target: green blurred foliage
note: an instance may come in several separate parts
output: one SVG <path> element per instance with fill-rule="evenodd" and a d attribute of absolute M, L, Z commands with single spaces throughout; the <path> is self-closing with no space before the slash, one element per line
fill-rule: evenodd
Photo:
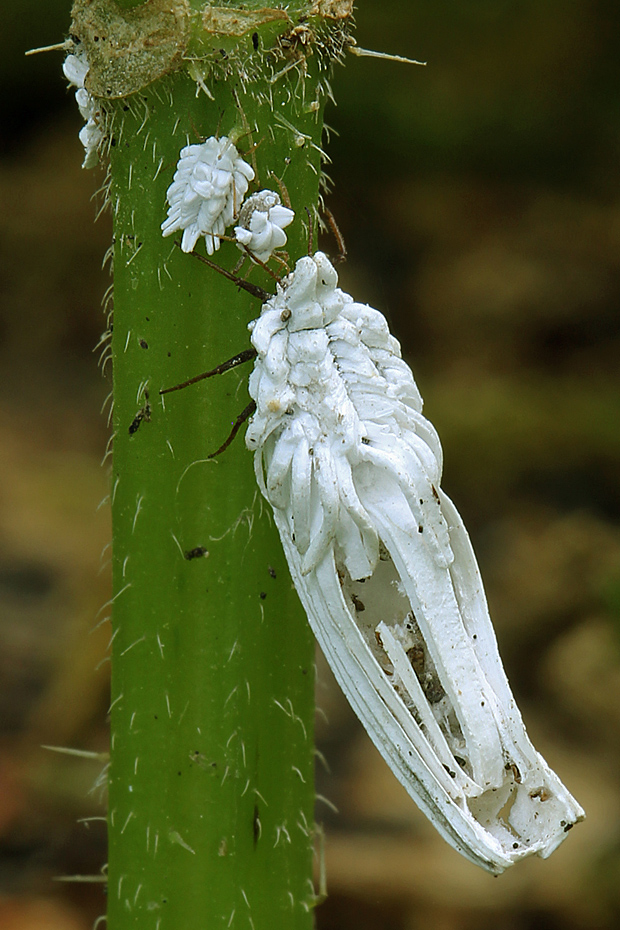
<path fill-rule="evenodd" d="M 70 19 L 70 3 L 66 0 L 21 0 L 19 3 L 6 2 L 0 5 L 0 147 L 0 153 L 14 151 L 37 125 L 49 121 L 53 113 L 66 106 L 68 95 L 59 78 L 60 52 L 25 57 L 24 53 L 29 49 L 46 46 L 64 40 L 69 29 Z"/>
<path fill-rule="evenodd" d="M 387 0 L 381 3 L 359 3 L 358 43 L 363 47 L 393 52 L 429 62 L 424 72 L 369 60 L 348 68 L 345 77 L 338 76 L 339 128 L 343 145 L 359 149 L 358 169 L 361 174 L 399 152 L 408 172 L 442 168 L 479 171 L 491 176 L 536 179 L 559 185 L 606 184 L 616 172 L 612 149 L 617 145 L 620 120 L 620 62 L 617 55 L 617 36 L 620 29 L 620 7 L 611 0 L 468 0 Z"/>

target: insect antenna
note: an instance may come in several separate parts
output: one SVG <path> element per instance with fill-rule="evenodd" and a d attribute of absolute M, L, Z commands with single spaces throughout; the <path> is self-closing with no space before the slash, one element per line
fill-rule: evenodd
<path fill-rule="evenodd" d="M 339 252 L 338 256 L 333 260 L 336 262 L 342 262 L 346 260 L 347 256 L 347 250 L 344 238 L 337 224 L 333 214 L 328 208 L 324 207 L 323 211 L 331 231 L 336 241 Z"/>
<path fill-rule="evenodd" d="M 231 444 L 240 428 L 253 414 L 256 410 L 256 403 L 252 401 L 248 405 L 238 416 L 235 421 L 228 437 L 222 445 L 213 453 L 206 457 L 209 459 L 215 458 L 225 451 Z"/>
<path fill-rule="evenodd" d="M 257 355 L 257 351 L 253 348 L 244 350 L 218 366 L 213 369 L 198 375 L 181 383 L 169 388 L 159 390 L 160 395 L 179 390 L 212 376 L 222 374 L 248 361 L 253 360 Z"/>

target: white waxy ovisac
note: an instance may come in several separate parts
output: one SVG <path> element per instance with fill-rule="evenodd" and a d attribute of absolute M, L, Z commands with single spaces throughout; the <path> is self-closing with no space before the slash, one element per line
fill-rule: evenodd
<path fill-rule="evenodd" d="M 270 190 L 264 190 L 247 198 L 240 211 L 238 224 L 235 228 L 235 235 L 240 249 L 247 249 L 254 257 L 266 263 L 275 249 L 283 248 L 287 241 L 287 236 L 284 230 L 293 220 L 295 215 L 293 210 L 283 205 L 278 194 Z"/>
<path fill-rule="evenodd" d="M 420 393 L 382 314 L 357 302 L 337 287 L 337 274 L 325 254 L 302 258 L 250 326 L 252 342 L 258 354 L 248 390 L 258 406 L 246 433 L 246 444 L 253 451 L 259 488 L 271 504 L 294 582 L 312 628 L 342 688 L 379 751 L 415 801 L 449 843 L 472 862 L 498 874 L 516 861 L 534 853 L 546 858 L 585 813 L 530 742 L 502 666 L 474 553 L 459 514 L 441 488 L 442 454 L 436 431 L 423 416 Z"/>
<path fill-rule="evenodd" d="M 172 183 L 166 192 L 169 208 L 167 218 L 161 226 L 163 237 L 169 236 L 177 232 L 182 232 L 181 250 L 191 252 L 200 237 L 204 235 L 207 253 L 211 256 L 220 246 L 220 237 L 224 235 L 226 228 L 233 224 L 238 215 L 250 181 L 254 178 L 254 170 L 240 156 L 234 144 L 225 136 L 219 139 L 213 136 L 201 144 L 188 145 L 182 149 Z"/>

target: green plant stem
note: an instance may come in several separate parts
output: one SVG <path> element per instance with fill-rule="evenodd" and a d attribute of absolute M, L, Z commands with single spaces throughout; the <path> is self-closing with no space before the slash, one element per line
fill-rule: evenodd
<path fill-rule="evenodd" d="M 290 580 L 277 535 L 255 485 L 252 461 L 240 435 L 220 458 L 210 459 L 247 403 L 248 366 L 161 398 L 158 391 L 214 366 L 248 346 L 247 323 L 259 314 L 261 304 L 161 236 L 166 194 L 182 145 L 238 130 L 238 148 L 255 160 L 261 187 L 278 187 L 273 175 L 283 180 L 297 214 L 287 244 L 292 261 L 307 250 L 306 208 L 313 209 L 318 193 L 321 110 L 299 103 L 315 99 L 319 68 L 310 56 L 304 78 L 248 87 L 233 79 L 212 85 L 217 100 L 211 101 L 182 70 L 113 105 L 110 198 L 115 221 L 113 365 L 114 377 L 114 430 L 112 488 L 114 574 L 111 720 L 112 740 L 109 786 L 109 929 L 189 930 L 221 927 L 299 930 L 312 927 L 313 788 L 313 641 Z M 234 243 L 224 242 L 216 260 L 230 270 L 241 256 Z M 249 279 L 273 291 L 276 285 L 262 269 L 253 269 Z"/>

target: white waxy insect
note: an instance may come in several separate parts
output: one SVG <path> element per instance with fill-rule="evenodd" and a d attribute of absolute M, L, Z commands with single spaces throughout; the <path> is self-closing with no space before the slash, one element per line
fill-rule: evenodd
<path fill-rule="evenodd" d="M 293 210 L 283 205 L 278 194 L 270 190 L 263 190 L 247 198 L 240 211 L 238 224 L 235 228 L 235 235 L 240 248 L 246 248 L 254 256 L 264 263 L 270 258 L 273 251 L 283 247 L 287 241 L 287 236 L 284 230 L 293 220 L 295 215 Z"/>
<path fill-rule="evenodd" d="M 241 157 L 232 141 L 226 136 L 219 139 L 213 136 L 203 143 L 188 145 L 181 150 L 173 181 L 167 191 L 168 215 L 161 227 L 164 238 L 180 230 L 182 234 L 181 248 L 185 252 L 191 252 L 200 236 L 204 236 L 208 254 L 212 255 L 220 246 L 220 238 L 237 217 L 250 181 L 254 178 L 254 170 Z"/>
<path fill-rule="evenodd" d="M 547 857 L 585 813 L 530 742 L 503 670 L 472 545 L 455 506 L 440 488 L 442 450 L 434 427 L 423 417 L 420 393 L 382 314 L 357 302 L 337 287 L 337 274 L 324 253 L 301 259 L 249 328 L 257 357 L 248 388 L 257 406 L 245 439 L 254 454 L 259 488 L 271 504 L 294 582 L 312 628 L 341 687 L 380 752 L 415 801 L 449 843 L 471 861 L 495 874 L 531 853 Z"/>
<path fill-rule="evenodd" d="M 102 125 L 103 117 L 100 106 L 92 95 L 85 87 L 85 80 L 89 70 L 89 66 L 83 52 L 79 54 L 69 54 L 63 64 L 63 72 L 69 84 L 77 88 L 75 96 L 81 116 L 86 121 L 78 136 L 85 149 L 83 168 L 91 168 L 98 164 L 98 149 L 103 137 Z"/>

